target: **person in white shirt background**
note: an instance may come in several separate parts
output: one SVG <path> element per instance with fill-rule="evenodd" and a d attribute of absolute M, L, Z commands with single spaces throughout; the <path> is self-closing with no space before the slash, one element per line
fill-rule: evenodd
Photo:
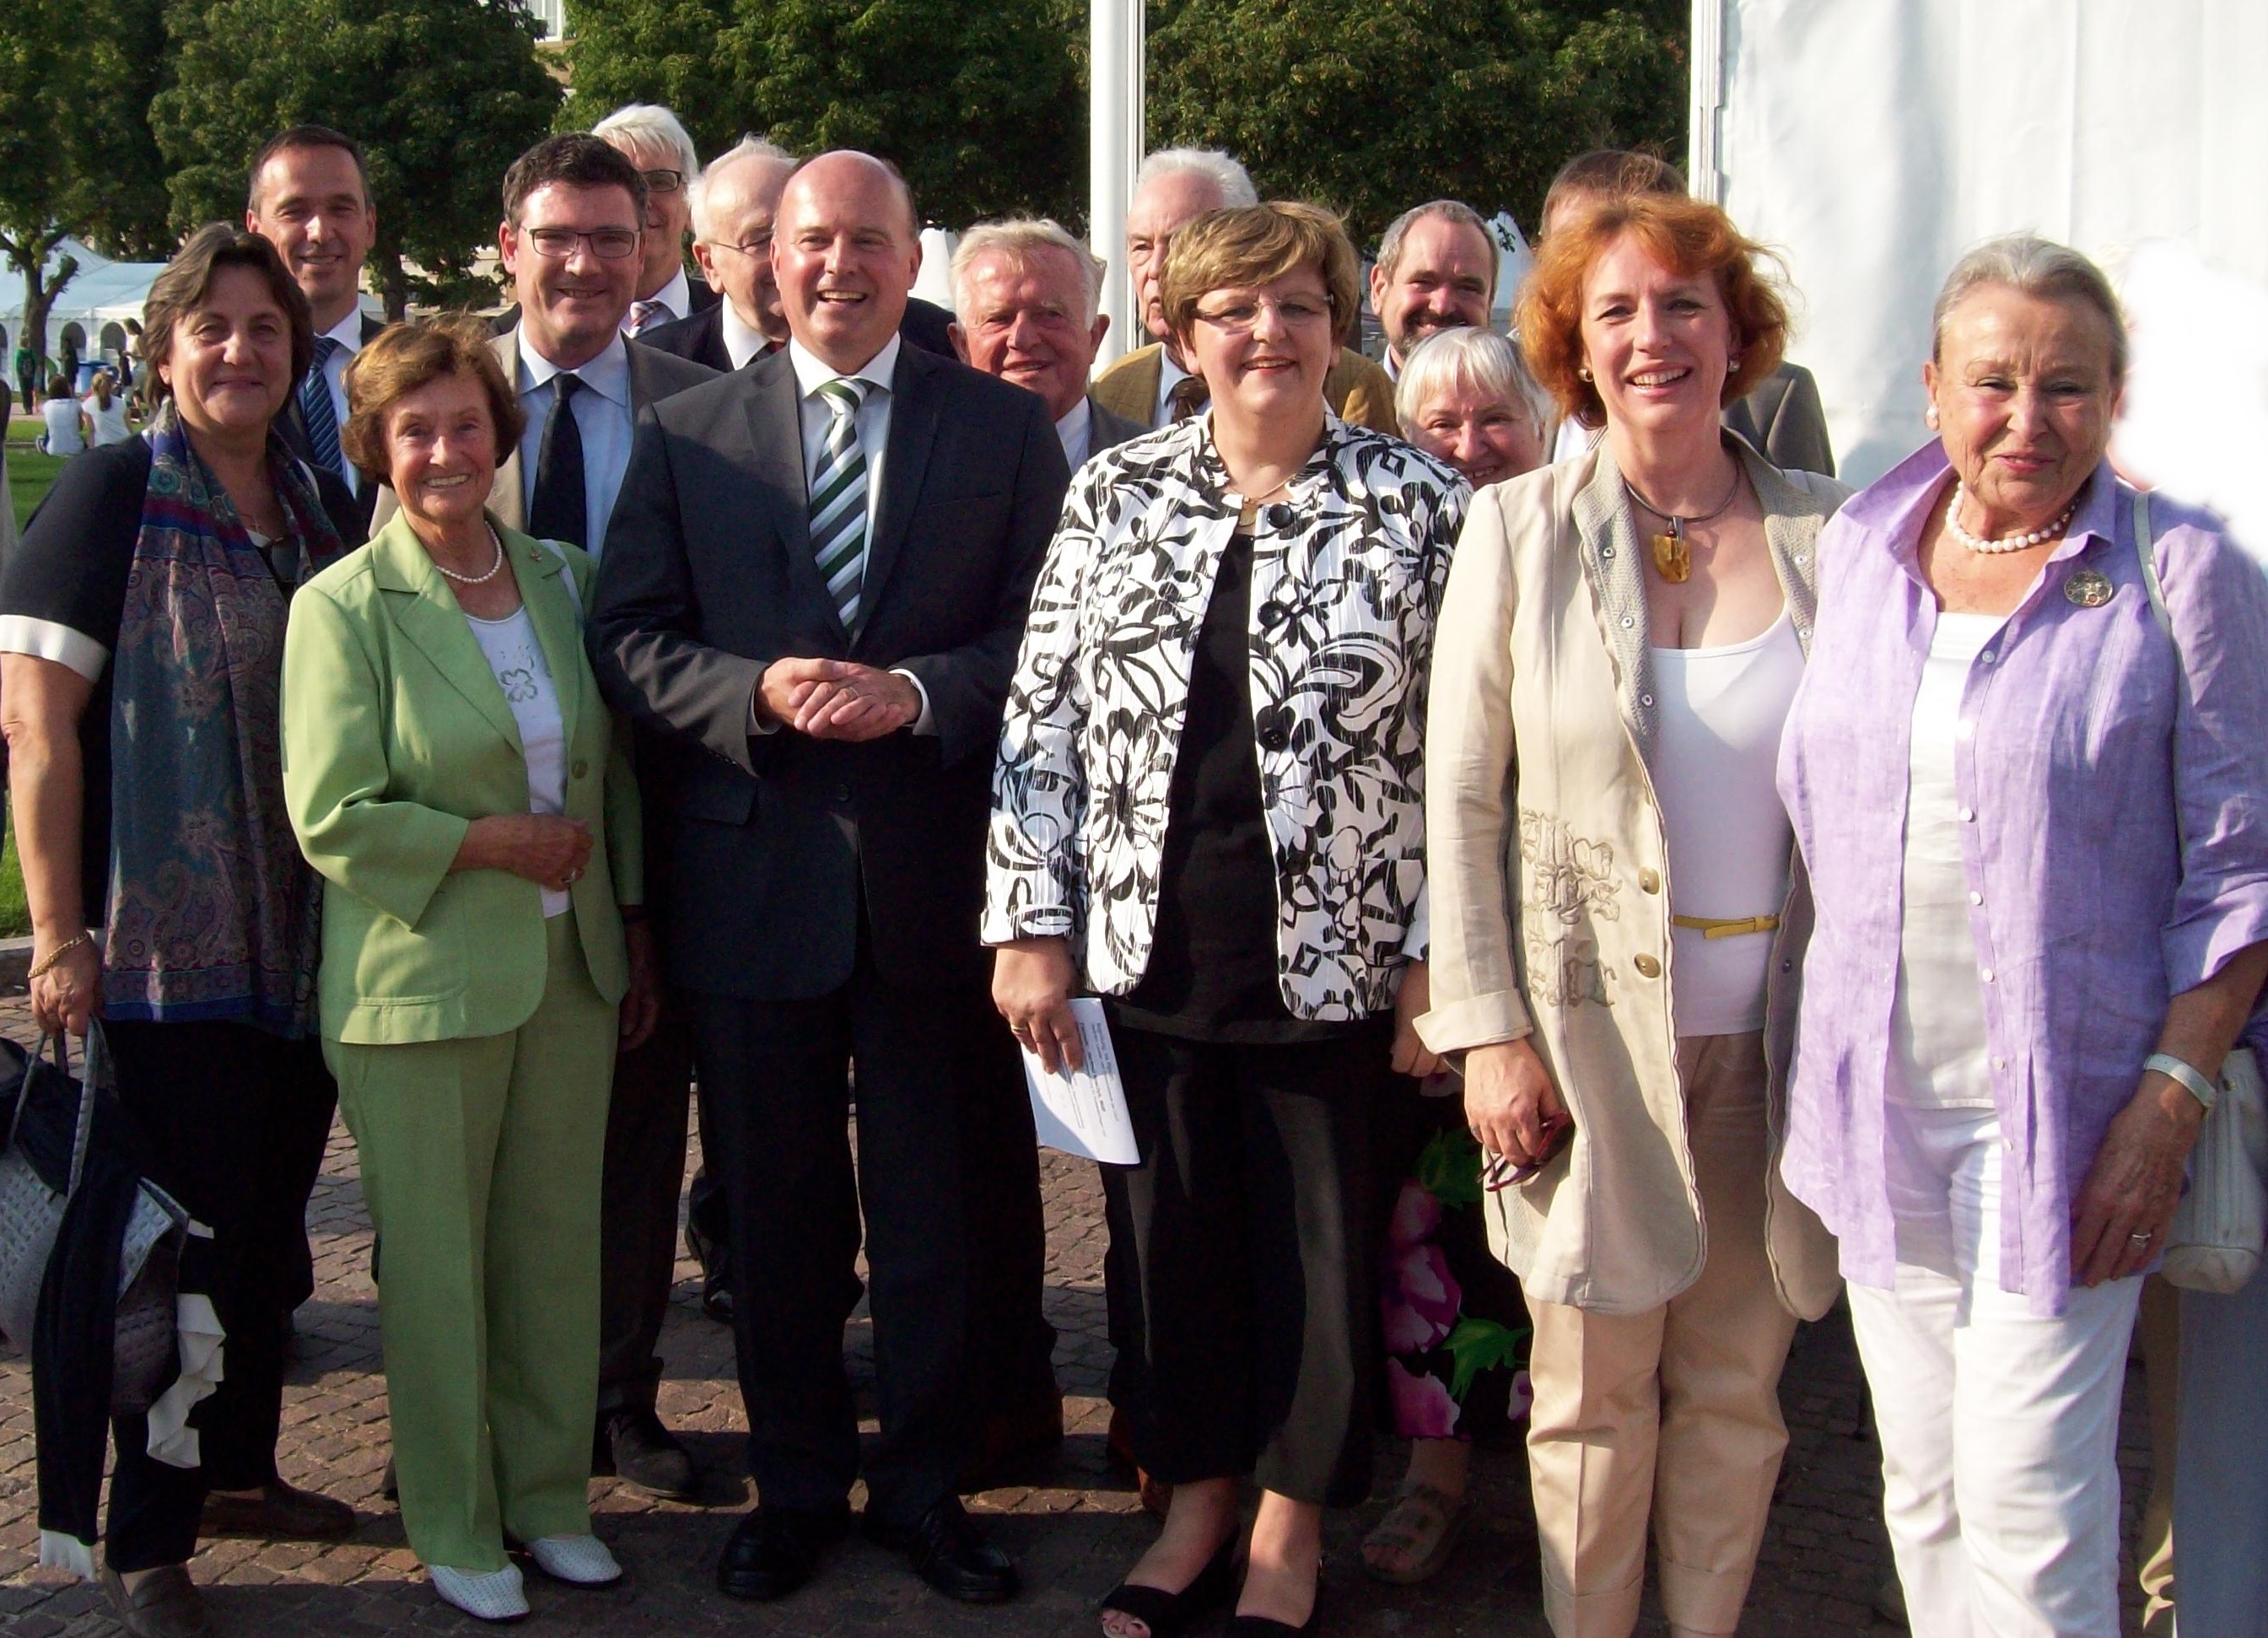
<path fill-rule="evenodd" d="M 682 123 L 670 109 L 658 105 L 632 103 L 617 109 L 593 126 L 592 133 L 625 156 L 640 170 L 645 181 L 644 232 L 634 295 L 621 328 L 633 336 L 648 328 L 686 317 L 717 300 L 714 291 L 696 291 L 687 276 L 683 254 L 691 223 L 688 188 L 701 172 L 696 151 Z"/>

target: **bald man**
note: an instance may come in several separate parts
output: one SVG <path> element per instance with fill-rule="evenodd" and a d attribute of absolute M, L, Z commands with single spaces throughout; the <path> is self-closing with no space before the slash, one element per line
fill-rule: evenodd
<path fill-rule="evenodd" d="M 736 1345 L 760 1506 L 734 1532 L 718 1572 L 727 1594 L 775 1599 L 806 1583 L 848 1527 L 850 1487 L 866 1479 L 865 1529 L 947 1597 L 983 1603 L 1013 1596 L 1014 1568 L 973 1528 L 954 1494 L 968 1442 L 968 1213 L 959 1157 L 968 1103 L 1020 1071 L 989 996 L 990 954 L 977 942 L 992 756 L 1027 603 L 1069 481 L 1063 449 L 1042 397 L 906 344 L 898 332 L 921 255 L 909 197 L 895 172 L 865 154 L 839 151 L 804 163 L 782 190 L 770 251 L 789 344 L 654 409 L 640 425 L 592 604 L 590 635 L 600 683 L 614 705 L 696 751 L 677 791 L 669 978 L 692 996 L 696 1053 L 730 1207 Z M 874 1340 L 880 1437 L 865 1456 L 841 1352 L 863 1228 Z M 844 1118 L 856 1068 L 856 1175 Z"/>

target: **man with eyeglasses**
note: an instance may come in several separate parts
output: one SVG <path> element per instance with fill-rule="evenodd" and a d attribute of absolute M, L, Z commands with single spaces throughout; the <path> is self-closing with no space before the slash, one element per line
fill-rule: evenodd
<path fill-rule="evenodd" d="M 666 107 L 633 102 L 617 109 L 593 126 L 592 134 L 622 153 L 640 171 L 646 184 L 643 245 L 634 297 L 622 326 L 631 336 L 717 306 L 719 292 L 688 280 L 684 262 L 685 243 L 691 222 L 690 191 L 700 172 L 696 151 L 680 119 Z"/>
<path fill-rule="evenodd" d="M 518 322 L 491 342 L 527 419 L 519 444 L 499 463 L 488 505 L 502 522 L 539 537 L 569 542 L 600 557 L 629 458 L 635 418 L 646 406 L 714 377 L 706 366 L 627 342 L 621 329 L 644 263 L 645 179 L 618 149 L 587 133 L 548 137 L 519 158 L 505 174 L 498 248 L 519 299 Z M 681 1009 L 666 999 L 660 1022 L 645 1045 L 617 1056 L 606 1141 L 601 1206 L 600 1387 L 593 1471 L 616 1474 L 644 1493 L 685 1501 L 697 1494 L 692 1462 L 655 1413 L 661 1364 L 656 1351 L 674 1273 L 678 1202 L 683 1181 L 691 1074 L 690 1044 Z M 644 837 L 648 883 L 666 876 L 672 851 L 665 817 L 675 752 L 640 739 L 635 751 L 647 822 Z M 399 506 L 389 489 L 377 508 L 379 525 Z M 657 917 L 654 941 L 666 957 L 669 928 Z"/>

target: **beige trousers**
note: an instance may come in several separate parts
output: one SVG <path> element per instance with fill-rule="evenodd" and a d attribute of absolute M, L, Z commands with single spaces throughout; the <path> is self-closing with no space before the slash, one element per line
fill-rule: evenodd
<path fill-rule="evenodd" d="M 1671 1624 L 1701 1633 L 1730 1634 L 1737 1630 L 1786 1438 L 1776 1391 L 1796 1322 L 1778 1300 L 1765 1248 L 1766 1069 L 1760 1034 L 1683 1038 L 1677 1058 L 1708 1249 L 1705 1270 L 1694 1285 L 1662 1306 L 1637 1316 L 1605 1316 L 1528 1298 L 1534 1328 L 1529 1451 L 1547 1616 L 1557 1638 L 1626 1638 L 1638 1621 L 1650 1517 L 1658 1546 L 1661 1600 Z"/>

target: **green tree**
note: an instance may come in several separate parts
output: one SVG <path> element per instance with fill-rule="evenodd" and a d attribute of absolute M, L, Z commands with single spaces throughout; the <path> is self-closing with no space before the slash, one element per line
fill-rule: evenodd
<path fill-rule="evenodd" d="M 1684 8 L 1668 0 L 1552 4 L 1552 0 L 1152 0 L 1147 114 L 1150 144 L 1224 147 L 1247 162 L 1263 194 L 1306 197 L 1340 210 L 1359 241 L 1373 240 L 1403 208 L 1438 196 L 1462 198 L 1487 214 L 1506 207 L 1531 231 L 1550 175 L 1567 157 L 1594 146 L 1652 144 L 1675 158 L 1683 152 L 1687 112 Z"/>
<path fill-rule="evenodd" d="M 0 254 L 26 283 L 22 340 L 45 358 L 48 318 L 55 299 L 80 269 L 77 257 L 65 254 L 49 272 L 48 259 L 67 235 L 75 235 L 107 254 L 126 256 L 162 255 L 167 244 L 162 163 L 143 111 L 155 92 L 163 56 L 162 0 L 0 0 Z"/>
<path fill-rule="evenodd" d="M 170 183 L 173 222 L 183 229 L 209 219 L 241 219 L 249 159 L 275 130 L 302 121 L 328 124 L 357 138 L 367 153 L 379 226 L 368 272 L 390 318 L 401 318 L 411 296 L 458 300 L 475 291 L 473 262 L 492 241 L 500 213 L 499 181 L 512 159 L 548 132 L 562 92 L 535 53 L 541 28 L 519 0 L 172 0 L 166 20 L 175 48 L 171 85 L 157 97 L 151 114 L 159 145 L 174 169 Z"/>
<path fill-rule="evenodd" d="M 658 100 L 676 109 L 705 155 L 754 130 L 799 153 L 846 146 L 871 150 L 900 164 L 930 218 L 956 225 L 1014 210 L 1073 212 L 1085 191 L 1086 118 L 1064 0 L 570 0 L 574 94 L 564 117 L 583 129 L 626 100 Z"/>

